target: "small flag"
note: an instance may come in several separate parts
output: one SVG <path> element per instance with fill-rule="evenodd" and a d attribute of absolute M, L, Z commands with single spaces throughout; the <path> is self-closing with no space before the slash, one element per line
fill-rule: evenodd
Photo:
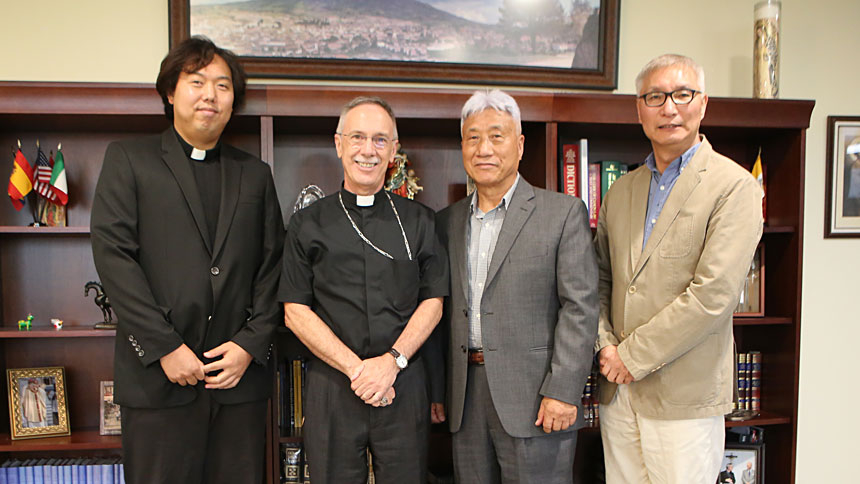
<path fill-rule="evenodd" d="M 766 221 L 766 189 L 763 177 L 763 172 L 761 158 L 761 148 L 758 153 L 757 158 L 752 168 L 751 173 L 753 177 L 757 180 L 759 184 L 762 189 L 763 196 L 762 203 L 762 209 L 763 217 Z"/>
<path fill-rule="evenodd" d="M 68 202 L 68 189 L 64 165 L 64 158 L 61 149 L 61 145 L 59 145 L 56 157 L 54 160 L 50 182 L 53 192 L 61 205 L 66 205 Z"/>
<path fill-rule="evenodd" d="M 13 171 L 10 177 L 7 192 L 16 210 L 21 210 L 24 204 L 24 198 L 32 190 L 33 174 L 32 168 L 24 156 L 19 146 L 15 154 L 13 166 Z"/>
<path fill-rule="evenodd" d="M 48 160 L 39 146 L 37 154 L 37 159 L 35 164 L 36 168 L 36 173 L 33 188 L 38 194 L 50 201 L 56 201 L 56 196 L 51 188 L 51 178 L 52 170 Z"/>

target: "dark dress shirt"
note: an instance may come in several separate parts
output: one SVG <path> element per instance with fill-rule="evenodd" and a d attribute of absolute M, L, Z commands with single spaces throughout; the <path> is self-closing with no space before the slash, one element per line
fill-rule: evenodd
<path fill-rule="evenodd" d="M 193 146 L 184 140 L 174 128 L 174 132 L 189 161 L 196 183 L 203 207 L 210 243 L 214 244 L 218 218 L 220 211 L 221 194 L 222 190 L 220 157 L 221 147 L 220 139 L 214 148 L 205 151 L 205 157 L 201 160 L 192 158 Z"/>
<path fill-rule="evenodd" d="M 437 241 L 434 212 L 419 203 L 391 194 L 410 245 L 413 261 L 409 260 L 402 233 L 388 199 L 382 191 L 376 193 L 372 206 L 361 207 L 356 204 L 356 195 L 342 189 L 343 203 L 358 228 L 375 246 L 391 255 L 395 260 L 387 258 L 362 240 L 348 219 L 335 193 L 294 214 L 288 226 L 278 297 L 280 301 L 307 305 L 328 325 L 339 339 L 362 359 L 383 354 L 391 348 L 420 302 L 426 299 L 448 296 L 448 267 L 446 251 Z"/>

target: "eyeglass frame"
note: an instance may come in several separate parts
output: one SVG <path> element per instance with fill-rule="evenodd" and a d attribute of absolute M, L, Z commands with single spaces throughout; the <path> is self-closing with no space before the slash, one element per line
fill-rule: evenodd
<path fill-rule="evenodd" d="M 667 100 L 671 98 L 673 103 L 677 106 L 686 106 L 693 102 L 696 94 L 703 93 L 704 91 L 687 88 L 681 88 L 671 92 L 657 91 L 651 91 L 638 96 L 636 97 L 642 100 L 647 107 L 661 107 L 665 104 Z M 646 96 L 659 93 L 664 95 L 663 101 L 659 104 L 655 105 L 649 105 L 646 99 Z M 689 101 L 680 103 L 674 99 L 674 94 L 683 91 L 688 91 L 692 93 Z"/>
<path fill-rule="evenodd" d="M 361 132 L 357 131 L 354 131 L 348 134 L 340 132 L 336 132 L 336 134 L 347 138 L 348 144 L 354 148 L 358 148 L 366 144 L 367 140 L 371 139 L 371 146 L 377 151 L 381 151 L 386 149 L 389 147 L 389 143 L 393 144 L 399 140 L 397 138 L 389 139 L 387 137 L 379 135 L 368 136 Z M 383 146 L 379 146 L 375 140 L 379 139 L 384 140 Z M 359 138 L 359 141 L 355 142 L 351 139 L 355 136 Z"/>

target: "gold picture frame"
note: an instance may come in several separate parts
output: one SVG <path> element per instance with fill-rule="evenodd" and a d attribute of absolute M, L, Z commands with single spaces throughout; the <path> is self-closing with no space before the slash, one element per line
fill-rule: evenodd
<path fill-rule="evenodd" d="M 12 440 L 71 435 L 67 402 L 67 393 L 63 367 L 45 367 L 42 368 L 7 369 L 7 382 L 10 419 L 10 432 Z"/>

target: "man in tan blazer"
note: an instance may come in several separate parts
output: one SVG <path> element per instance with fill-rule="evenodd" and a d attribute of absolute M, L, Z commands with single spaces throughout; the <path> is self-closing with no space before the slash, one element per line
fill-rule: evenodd
<path fill-rule="evenodd" d="M 762 231 L 761 189 L 751 175 L 733 161 L 715 152 L 698 128 L 707 108 L 703 70 L 690 58 L 666 54 L 648 63 L 636 78 L 638 117 L 653 150 L 643 166 L 618 180 L 606 195 L 600 214 L 596 238 L 599 265 L 601 310 L 597 347 L 602 374 L 606 377 L 600 388 L 601 428 L 606 464 L 607 483 L 691 483 L 712 484 L 718 477 L 724 443 L 724 414 L 731 412 L 734 381 L 732 315 Z"/>

